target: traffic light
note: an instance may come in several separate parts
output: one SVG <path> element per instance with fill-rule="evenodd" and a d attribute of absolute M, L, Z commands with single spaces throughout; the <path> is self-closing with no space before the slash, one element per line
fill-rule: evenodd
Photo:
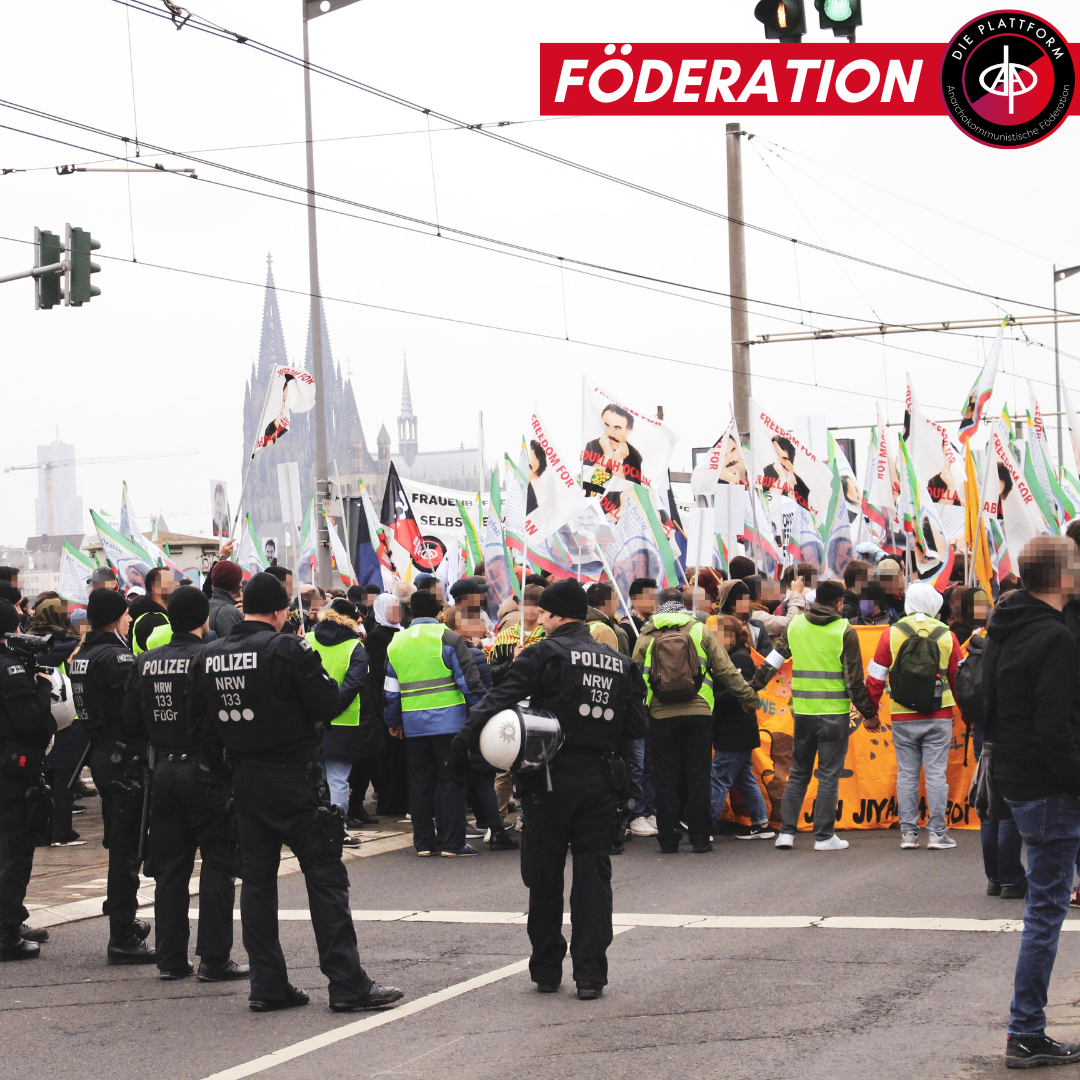
<path fill-rule="evenodd" d="M 835 37 L 847 37 L 850 42 L 855 43 L 855 27 L 862 25 L 861 12 L 861 0 L 814 0 L 819 13 L 819 24 L 822 29 L 832 29 Z"/>
<path fill-rule="evenodd" d="M 64 260 L 64 245 L 59 236 L 48 231 L 35 228 L 35 268 L 59 264 Z M 59 304 L 63 298 L 61 283 L 63 271 L 57 270 L 35 277 L 35 310 L 49 309 Z"/>
<path fill-rule="evenodd" d="M 100 266 L 90 260 L 90 252 L 100 248 L 100 242 L 92 238 L 89 232 L 69 225 L 67 227 L 67 247 L 69 267 L 67 274 L 66 300 L 69 305 L 80 306 L 95 296 L 100 295 L 100 289 L 90 284 L 90 274 L 100 272 Z"/>
<path fill-rule="evenodd" d="M 766 39 L 777 39 L 783 43 L 799 43 L 807 30 L 804 4 L 804 0 L 760 0 L 755 9 L 755 18 L 764 24 Z"/>

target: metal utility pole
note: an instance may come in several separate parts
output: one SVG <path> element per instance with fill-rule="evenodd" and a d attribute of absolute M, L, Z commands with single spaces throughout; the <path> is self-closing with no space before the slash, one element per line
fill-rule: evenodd
<path fill-rule="evenodd" d="M 307 202 L 309 257 L 310 323 L 312 338 L 312 372 L 316 386 L 315 420 L 316 544 L 316 584 L 324 588 L 329 587 L 331 580 L 328 527 L 321 511 L 329 499 L 329 483 L 326 417 L 326 386 L 323 365 L 323 327 L 318 265 L 318 253 L 315 196 L 312 111 L 311 100 L 308 21 L 350 4 L 356 0 L 302 0 Z"/>
<path fill-rule="evenodd" d="M 1060 471 L 1063 465 L 1063 445 L 1061 416 L 1062 406 L 1058 328 L 1057 284 L 1080 271 L 1080 265 L 1059 270 L 1055 264 L 1053 270 L 1054 345 L 1055 367 L 1055 401 L 1058 414 L 1057 437 L 1058 466 Z"/>
<path fill-rule="evenodd" d="M 726 124 L 727 201 L 729 261 L 729 291 L 731 295 L 731 311 L 730 315 L 734 406 L 737 427 L 741 435 L 749 435 L 751 382 L 746 276 L 741 141 L 744 133 L 739 122 Z"/>

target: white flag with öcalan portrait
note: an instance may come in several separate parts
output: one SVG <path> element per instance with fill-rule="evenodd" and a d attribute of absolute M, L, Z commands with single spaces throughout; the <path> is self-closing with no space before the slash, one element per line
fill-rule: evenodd
<path fill-rule="evenodd" d="M 256 440 L 252 455 L 257 450 L 276 443 L 288 433 L 291 413 L 306 412 L 315 406 L 316 388 L 313 376 L 306 371 L 273 365 L 264 411 L 256 431 Z"/>

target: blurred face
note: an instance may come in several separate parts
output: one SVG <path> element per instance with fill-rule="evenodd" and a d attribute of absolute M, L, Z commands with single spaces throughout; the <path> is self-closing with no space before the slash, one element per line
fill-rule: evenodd
<path fill-rule="evenodd" d="M 974 621 L 977 626 L 985 626 L 989 615 L 989 607 L 984 594 L 979 593 L 974 599 L 973 608 Z"/>
<path fill-rule="evenodd" d="M 887 594 L 894 595 L 903 592 L 902 581 L 901 576 L 891 571 L 886 571 L 880 575 L 880 581 Z"/>
<path fill-rule="evenodd" d="M 485 636 L 485 626 L 478 613 L 470 612 L 466 615 L 463 615 L 460 620 L 460 624 L 462 636 L 474 641 L 479 641 Z"/>
<path fill-rule="evenodd" d="M 751 600 L 749 594 L 743 594 L 736 599 L 734 607 L 734 614 L 739 618 L 744 621 L 748 619 L 751 609 Z"/>
<path fill-rule="evenodd" d="M 726 651 L 730 653 L 735 647 L 736 640 L 735 635 L 730 628 L 725 626 L 721 628 L 721 641 Z"/>
<path fill-rule="evenodd" d="M 539 618 L 540 610 L 537 606 L 526 604 L 522 610 L 522 615 L 525 628 L 530 630 L 536 627 Z M 477 621 L 483 623 L 477 617 Z"/>
<path fill-rule="evenodd" d="M 655 588 L 649 587 L 645 589 L 632 601 L 633 605 L 639 614 L 645 617 L 650 616 L 655 610 L 655 596 L 656 592 Z"/>
<path fill-rule="evenodd" d="M 400 622 L 402 612 L 400 602 L 395 598 L 389 605 L 387 611 L 387 620 L 394 623 Z"/>
<path fill-rule="evenodd" d="M 132 620 L 129 612 L 125 611 L 117 622 L 117 629 L 120 635 L 126 637 L 128 633 Z"/>
<path fill-rule="evenodd" d="M 689 586 L 684 591 L 684 603 L 688 610 L 696 610 L 700 611 L 710 606 L 704 589 L 696 586 Z"/>
<path fill-rule="evenodd" d="M 293 576 L 291 573 L 286 575 L 282 583 L 285 590 L 291 600 L 293 597 Z"/>
<path fill-rule="evenodd" d="M 761 584 L 761 599 L 770 609 L 781 603 L 783 591 L 781 583 L 774 579 L 765 579 Z"/>

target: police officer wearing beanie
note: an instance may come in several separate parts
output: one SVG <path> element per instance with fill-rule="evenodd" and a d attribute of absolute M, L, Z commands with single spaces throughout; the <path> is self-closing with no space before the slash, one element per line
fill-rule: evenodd
<path fill-rule="evenodd" d="M 51 715 L 51 678 L 45 673 L 35 673 L 33 662 L 13 652 L 7 644 L 0 644 L 0 961 L 32 959 L 39 955 L 39 943 L 49 938 L 46 930 L 32 930 L 23 924 L 29 913 L 23 904 L 32 869 L 35 846 L 34 834 L 37 814 L 46 809 L 49 790 L 44 783 L 43 768 L 46 749 L 56 727 Z M 0 636 L 19 632 L 20 614 L 9 601 L 0 599 Z"/>
<path fill-rule="evenodd" d="M 645 688 L 639 668 L 626 657 L 593 639 L 585 621 L 588 609 L 585 590 L 571 578 L 547 587 L 539 598 L 540 620 L 547 637 L 523 651 L 500 683 L 476 706 L 454 744 L 450 763 L 459 770 L 468 763 L 468 748 L 478 746 L 481 729 L 493 715 L 529 697 L 531 709 L 551 711 L 559 720 L 566 742 L 550 764 L 552 790 L 547 792 L 543 777 L 531 778 L 521 792 L 525 814 L 522 854 L 522 876 L 530 890 L 528 931 L 532 947 L 529 972 L 540 993 L 555 993 L 559 988 L 567 945 L 563 933 L 563 878 L 567 847 L 573 855 L 573 883 L 570 897 L 572 932 L 570 950 L 579 999 L 597 999 L 607 982 L 606 950 L 612 939 L 611 849 L 617 829 L 617 791 L 624 783 L 624 765 L 615 752 L 623 741 L 646 735 Z"/>
<path fill-rule="evenodd" d="M 102 912 L 109 917 L 110 931 L 107 954 L 109 964 L 155 963 L 156 954 L 143 943 L 150 932 L 150 922 L 136 919 L 143 774 L 146 765 L 147 737 L 141 722 L 126 721 L 123 709 L 125 690 L 135 662 L 126 640 L 131 620 L 126 599 L 117 592 L 102 588 L 90 592 L 86 607 L 90 630 L 81 648 L 67 662 L 76 710 L 91 740 L 90 770 L 101 800 L 104 823 L 103 845 L 109 850 L 107 893 Z"/>
<path fill-rule="evenodd" d="M 247 978 L 249 967 L 232 962 L 234 883 L 231 866 L 234 844 L 230 842 L 229 789 L 221 774 L 200 760 L 188 724 L 188 675 L 200 654 L 207 629 L 209 601 L 200 589 L 183 585 L 170 594 L 167 611 L 172 640 L 139 656 L 128 682 L 124 706 L 127 725 L 132 729 L 143 726 L 155 753 L 146 872 L 155 878 L 155 942 L 160 979 L 170 981 L 191 975 L 195 969 L 188 959 L 189 921 L 189 885 L 197 849 L 201 851 L 197 953 L 200 958 L 198 981 L 217 982 Z"/>
<path fill-rule="evenodd" d="M 288 617 L 289 596 L 278 578 L 264 572 L 251 577 L 243 593 L 244 620 L 231 628 L 228 637 L 205 645 L 190 672 L 189 722 L 210 762 L 230 769 L 240 845 L 242 886 L 240 904 L 243 940 L 251 966 L 250 1010 L 264 1013 L 308 1004 L 308 994 L 291 985 L 278 936 L 278 870 L 282 845 L 288 844 L 305 875 L 312 922 L 319 950 L 320 968 L 329 980 L 330 1009 L 339 1013 L 384 1007 L 403 997 L 400 990 L 373 983 L 360 963 L 349 901 L 349 877 L 341 860 L 344 825 L 342 814 L 329 806 L 319 751 L 322 728 L 341 712 L 338 688 L 305 638 L 280 633 Z"/>

